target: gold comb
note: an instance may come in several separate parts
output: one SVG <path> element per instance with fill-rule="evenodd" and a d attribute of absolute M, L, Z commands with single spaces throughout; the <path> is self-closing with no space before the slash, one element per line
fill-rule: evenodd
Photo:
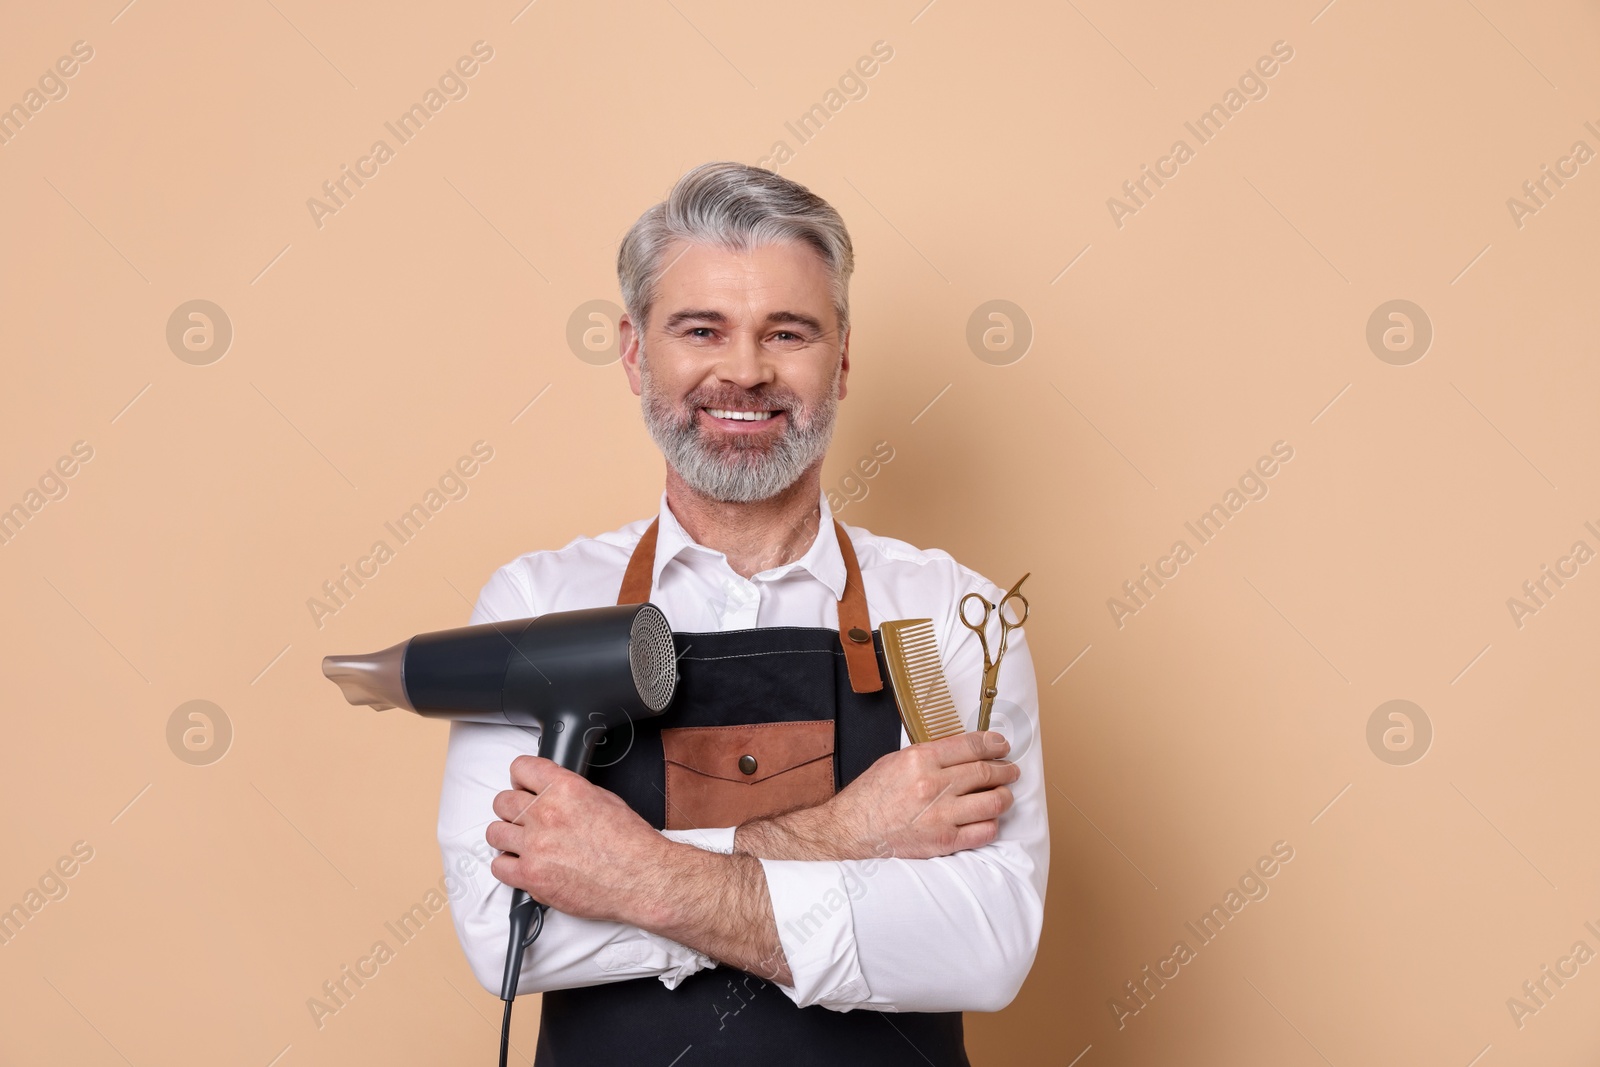
<path fill-rule="evenodd" d="M 880 630 L 894 695 L 908 735 L 913 743 L 925 742 L 965 732 L 965 727 L 952 700 L 943 671 L 932 619 L 907 619 L 881 622 Z"/>

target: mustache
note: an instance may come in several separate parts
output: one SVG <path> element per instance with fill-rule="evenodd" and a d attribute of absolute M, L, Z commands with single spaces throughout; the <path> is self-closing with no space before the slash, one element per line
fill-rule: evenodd
<path fill-rule="evenodd" d="M 697 389 L 686 396 L 682 402 L 684 410 L 680 418 L 685 423 L 692 422 L 697 411 L 702 408 L 715 408 L 729 410 L 760 410 L 781 411 L 792 414 L 803 409 L 804 405 L 794 393 L 788 390 L 759 389 L 755 391 L 741 390 Z"/>
<path fill-rule="evenodd" d="M 685 404 L 693 408 L 708 407 L 726 409 L 793 410 L 801 406 L 796 395 L 787 390 L 773 390 L 765 389 L 754 391 L 745 390 L 733 391 L 708 389 L 693 391 L 685 397 Z"/>

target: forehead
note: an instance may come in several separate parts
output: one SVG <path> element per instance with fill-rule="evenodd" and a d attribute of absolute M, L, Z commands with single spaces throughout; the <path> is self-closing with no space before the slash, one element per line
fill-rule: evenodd
<path fill-rule="evenodd" d="M 649 316 L 655 322 L 665 321 L 665 316 L 688 307 L 716 308 L 734 316 L 747 314 L 758 317 L 777 307 L 808 311 L 824 322 L 833 323 L 830 273 L 819 251 L 802 241 L 775 242 L 744 251 L 679 240 L 666 249 L 663 258 L 668 267 L 660 279 L 656 295 L 657 309 L 665 314 Z"/>

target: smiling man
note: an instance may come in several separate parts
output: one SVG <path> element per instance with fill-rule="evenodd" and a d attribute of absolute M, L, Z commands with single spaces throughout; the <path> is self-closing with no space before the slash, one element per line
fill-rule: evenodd
<path fill-rule="evenodd" d="M 451 908 L 462 945 L 481 984 L 499 991 L 513 886 L 550 906 L 541 937 L 524 955 L 519 990 L 543 993 L 537 1067 L 625 1063 L 966 1065 L 961 1011 L 997 1011 L 1014 999 L 1036 955 L 1046 883 L 1048 840 L 1040 749 L 987 730 L 911 746 L 900 724 L 875 627 L 885 619 L 932 618 L 947 679 L 970 728 L 983 667 L 978 638 L 955 621 L 961 596 L 974 591 L 997 603 L 1004 592 L 948 555 L 835 522 L 821 487 L 821 470 L 850 371 L 848 293 L 853 247 L 838 212 L 798 183 L 740 163 L 709 163 L 690 172 L 624 236 L 619 254 L 622 364 L 667 467 L 658 514 L 554 550 L 529 552 L 496 571 L 480 594 L 472 624 L 617 603 L 654 602 L 678 632 L 680 688 L 665 716 L 608 733 L 588 780 L 537 756 L 537 734 L 498 726 L 453 722 L 437 829 L 447 868 L 471 884 Z M 1038 737 L 1036 684 L 1027 640 L 1015 631 L 998 680 L 1018 739 Z"/>

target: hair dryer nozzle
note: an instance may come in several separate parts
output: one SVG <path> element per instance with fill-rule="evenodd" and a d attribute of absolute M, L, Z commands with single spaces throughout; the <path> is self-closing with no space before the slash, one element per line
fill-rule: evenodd
<path fill-rule="evenodd" d="M 604 733 L 621 724 L 662 714 L 670 703 L 678 682 L 675 637 L 663 613 L 652 604 L 642 603 L 545 613 L 539 617 L 484 623 L 416 635 L 405 642 L 373 654 L 324 657 L 323 674 L 338 685 L 349 703 L 383 710 L 397 707 L 431 718 L 539 729 L 539 755 L 582 774 Z"/>
<path fill-rule="evenodd" d="M 380 711 L 398 707 L 411 711 L 415 710 L 406 694 L 404 675 L 405 652 L 410 644 L 409 640 L 375 653 L 360 655 L 326 656 L 321 663 L 324 676 L 338 685 L 349 703 L 353 705 L 368 705 Z"/>

